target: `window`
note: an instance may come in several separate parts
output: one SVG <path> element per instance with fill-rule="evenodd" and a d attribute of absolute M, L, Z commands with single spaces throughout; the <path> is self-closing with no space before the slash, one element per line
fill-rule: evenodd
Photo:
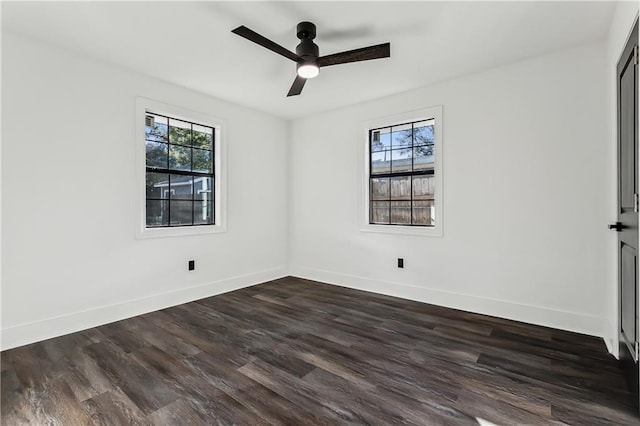
<path fill-rule="evenodd" d="M 215 134 L 212 127 L 176 119 L 156 113 L 147 112 L 145 116 L 146 180 L 146 227 L 161 227 L 211 225 L 215 223 L 214 206 L 214 156 Z"/>
<path fill-rule="evenodd" d="M 441 235 L 441 157 L 441 107 L 435 107 L 366 123 L 365 170 L 365 182 L 363 188 L 365 203 L 364 231 L 391 232 L 432 235 Z"/>
<path fill-rule="evenodd" d="M 144 189 L 141 198 L 142 222 L 139 237 L 189 235 L 223 231 L 221 212 L 221 182 L 224 178 L 221 173 L 222 162 L 220 156 L 221 151 L 220 124 L 219 120 L 194 112 L 140 98 L 137 102 L 138 106 L 138 128 L 145 139 L 140 152 Z"/>

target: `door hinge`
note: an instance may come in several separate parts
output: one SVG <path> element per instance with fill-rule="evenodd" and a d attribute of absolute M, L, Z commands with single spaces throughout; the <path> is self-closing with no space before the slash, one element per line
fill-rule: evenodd
<path fill-rule="evenodd" d="M 634 213 L 638 213 L 640 209 L 640 204 L 639 195 L 638 193 L 634 193 L 634 197 L 633 206 Z"/>
<path fill-rule="evenodd" d="M 640 342 L 636 341 L 635 344 L 635 360 L 637 363 L 640 358 Z"/>

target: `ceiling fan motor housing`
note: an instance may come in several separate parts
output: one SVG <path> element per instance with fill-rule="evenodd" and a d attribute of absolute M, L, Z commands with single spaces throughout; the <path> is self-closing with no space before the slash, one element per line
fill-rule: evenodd
<path fill-rule="evenodd" d="M 315 60 L 319 55 L 319 47 L 312 41 L 316 36 L 316 26 L 310 22 L 300 22 L 297 26 L 297 36 L 301 41 L 296 48 L 296 54 L 306 60 Z"/>
<path fill-rule="evenodd" d="M 305 21 L 301 22 L 297 25 L 297 37 L 302 40 L 307 39 L 313 40 L 316 36 L 316 28 L 315 24 Z"/>

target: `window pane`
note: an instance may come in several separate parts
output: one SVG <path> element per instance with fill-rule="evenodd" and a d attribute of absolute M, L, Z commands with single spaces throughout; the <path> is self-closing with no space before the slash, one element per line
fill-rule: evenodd
<path fill-rule="evenodd" d="M 371 154 L 371 174 L 389 173 L 390 171 L 391 155 L 390 151 L 384 151 Z"/>
<path fill-rule="evenodd" d="M 391 149 L 391 137 L 390 128 L 381 129 L 375 130 L 371 132 L 371 151 L 376 152 Z"/>
<path fill-rule="evenodd" d="M 433 143 L 428 145 L 425 145 L 414 148 L 414 170 L 420 170 L 433 169 L 435 157 L 434 156 L 434 147 Z"/>
<path fill-rule="evenodd" d="M 411 225 L 411 201 L 391 201 L 391 216 L 390 220 L 391 224 Z"/>
<path fill-rule="evenodd" d="M 170 226 L 185 225 L 191 225 L 194 223 L 192 221 L 193 205 L 192 201 L 176 201 L 172 200 L 170 204 L 170 211 L 171 215 L 170 220 Z"/>
<path fill-rule="evenodd" d="M 433 226 L 435 205 L 435 177 L 432 172 L 435 168 L 435 118 L 371 130 L 369 143 L 370 157 L 369 192 L 370 223 L 401 225 Z"/>
<path fill-rule="evenodd" d="M 213 190 L 212 192 L 213 184 L 213 179 L 209 177 L 195 177 L 195 195 L 194 199 L 199 200 L 206 201 L 204 200 L 213 201 Z"/>
<path fill-rule="evenodd" d="M 193 147 L 197 148 L 213 150 L 213 130 L 211 127 L 207 127 L 193 124 Z"/>
<path fill-rule="evenodd" d="M 193 192 L 193 176 L 173 175 L 173 173 L 170 177 L 170 198 L 175 199 L 182 199 L 191 200 Z"/>
<path fill-rule="evenodd" d="M 405 149 L 400 149 L 391 151 L 392 161 L 392 172 L 396 172 L 411 171 L 412 163 L 412 150 L 409 148 Z"/>
<path fill-rule="evenodd" d="M 403 148 L 408 148 L 412 146 L 412 136 L 411 124 L 405 125 L 392 127 L 392 149 Z"/>
<path fill-rule="evenodd" d="M 394 177 L 390 178 L 390 194 L 392 200 L 411 200 L 411 176 L 406 176 L 404 177 Z"/>
<path fill-rule="evenodd" d="M 370 223 L 389 224 L 389 207 L 390 205 L 388 201 L 372 201 L 370 205 Z"/>
<path fill-rule="evenodd" d="M 169 174 L 148 172 L 146 174 L 146 198 L 148 199 L 153 198 L 157 199 L 164 198 L 168 197 L 169 178 Z"/>
<path fill-rule="evenodd" d="M 429 144 L 433 145 L 434 141 L 434 120 L 432 119 L 421 122 L 414 123 L 414 140 L 413 145 L 415 146 Z"/>
<path fill-rule="evenodd" d="M 169 145 L 169 169 L 189 171 L 191 170 L 191 148 L 173 145 Z"/>
<path fill-rule="evenodd" d="M 150 141 L 163 142 L 167 142 L 167 117 L 160 116 L 153 114 L 147 113 L 145 119 L 145 134 L 146 140 Z"/>
<path fill-rule="evenodd" d="M 146 141 L 146 167 L 156 167 L 167 168 L 168 154 L 168 146 L 166 143 L 162 143 L 150 141 Z"/>
<path fill-rule="evenodd" d="M 412 181 L 413 197 L 414 200 L 418 199 L 419 200 L 434 199 L 435 183 L 435 176 L 414 176 Z"/>
<path fill-rule="evenodd" d="M 390 195 L 389 190 L 389 178 L 372 178 L 370 181 L 370 196 L 371 200 L 389 200 Z"/>
<path fill-rule="evenodd" d="M 164 226 L 168 225 L 168 200 L 146 200 L 146 227 Z"/>
<path fill-rule="evenodd" d="M 184 120 L 147 112 L 145 116 L 145 161 L 147 169 L 146 176 L 146 219 L 148 227 L 173 226 L 182 226 L 214 224 L 214 160 L 215 128 L 211 126 L 196 124 Z M 193 176 L 199 174 L 203 176 Z"/>
<path fill-rule="evenodd" d="M 189 123 L 174 119 L 169 119 L 169 142 L 173 144 L 187 145 L 191 146 L 191 124 Z"/>
<path fill-rule="evenodd" d="M 194 224 L 213 224 L 213 206 L 215 204 L 211 201 L 195 201 L 194 204 Z"/>
<path fill-rule="evenodd" d="M 199 172 L 212 173 L 213 170 L 212 157 L 213 152 L 208 150 L 194 149 L 193 152 L 193 171 Z"/>
<path fill-rule="evenodd" d="M 430 200 L 431 201 L 414 201 L 413 204 L 412 215 L 413 223 L 417 225 L 435 226 L 435 219 L 434 215 L 435 211 L 435 206 L 434 201 Z"/>

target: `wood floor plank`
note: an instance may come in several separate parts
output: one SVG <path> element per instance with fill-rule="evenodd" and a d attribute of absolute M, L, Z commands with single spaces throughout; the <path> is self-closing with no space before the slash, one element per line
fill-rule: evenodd
<path fill-rule="evenodd" d="M 94 387 L 91 382 L 77 366 L 70 366 L 64 373 L 64 377 L 72 391 L 78 401 L 84 401 L 95 396 L 100 394 L 101 392 L 95 389 L 102 383 L 98 383 L 98 386 Z"/>
<path fill-rule="evenodd" d="M 283 345 L 272 345 L 269 349 L 265 349 L 255 353 L 256 358 L 268 363 L 280 369 L 297 377 L 303 377 L 317 367 L 303 360 L 296 354 L 291 353 L 288 349 L 288 347 L 283 347 Z"/>
<path fill-rule="evenodd" d="M 15 424 L 28 423 L 29 419 L 29 412 L 25 409 L 27 402 L 25 392 L 28 388 L 25 389 L 19 379 L 13 367 L 5 362 L 2 365 L 2 369 L 0 381 L 1 414 L 4 422 L 0 422 L 4 424 L 9 421 Z"/>
<path fill-rule="evenodd" d="M 463 383 L 463 389 L 469 390 L 477 395 L 485 395 L 493 400 L 497 400 L 534 414 L 544 418 L 550 418 L 552 414 L 551 409 L 552 403 L 542 398 L 527 391 L 525 387 L 512 383 L 504 383 L 502 384 L 475 379 L 466 379 Z"/>
<path fill-rule="evenodd" d="M 28 345 L 11 350 L 2 352 L 2 364 L 7 363 L 13 367 L 16 375 L 24 387 L 29 388 L 35 387 L 44 383 L 50 378 L 54 377 L 59 370 L 51 361 L 45 349 L 44 343 Z"/>
<path fill-rule="evenodd" d="M 288 399 L 284 398 L 268 388 L 257 383 L 254 386 L 246 388 L 240 388 L 233 390 L 230 394 L 234 399 L 241 403 L 244 407 L 269 423 L 273 425 L 328 425 L 332 423 L 328 419 L 315 415 L 312 411 L 305 408 L 300 408 L 296 406 Z"/>
<path fill-rule="evenodd" d="M 71 347 L 67 349 L 73 365 L 68 371 L 69 376 L 68 381 L 77 398 L 82 401 L 90 397 L 113 390 L 117 387 L 116 383 L 109 377 L 106 371 L 99 366 L 97 361 L 89 356 L 83 348 Z"/>
<path fill-rule="evenodd" d="M 325 425 L 348 424 L 477 425 L 482 420 L 501 425 L 640 425 L 640 421 L 616 360 L 607 352 L 602 339 L 302 279 L 288 277 L 18 348 L 0 353 L 1 381 L 0 425 L 46 424 L 149 425 L 209 424 L 214 425 Z"/>
<path fill-rule="evenodd" d="M 190 400 L 181 398 L 163 407 L 147 416 L 147 421 L 153 424 L 160 425 L 173 426 L 194 425 L 213 424 L 213 421 L 209 421 Z"/>
<path fill-rule="evenodd" d="M 474 419 L 452 406 L 447 409 L 437 409 L 442 405 L 436 404 L 431 405 L 431 400 L 427 403 L 404 397 L 391 398 L 391 393 L 382 388 L 376 387 L 367 392 L 368 398 L 361 398 L 362 390 L 343 378 L 323 369 L 319 368 L 305 376 L 304 381 L 309 385 L 324 390 L 323 398 L 334 401 L 338 410 L 362 421 L 366 424 L 423 424 L 426 419 L 433 424 L 475 424 Z"/>
<path fill-rule="evenodd" d="M 146 345 L 146 343 L 138 333 L 131 329 L 129 321 L 125 320 L 105 325 L 99 328 L 100 333 L 106 336 L 110 342 L 116 345 L 123 351 L 127 353 L 134 351 Z"/>
<path fill-rule="evenodd" d="M 193 375 L 180 377 L 179 380 L 183 385 L 185 389 L 184 398 L 188 399 L 191 406 L 207 419 L 206 424 L 227 425 L 247 425 L 264 426 L 270 424 L 257 414 L 249 410 L 239 402 L 228 394 L 211 384 L 206 380 L 201 377 Z"/>
<path fill-rule="evenodd" d="M 115 389 L 95 396 L 84 401 L 83 404 L 86 410 L 90 415 L 93 422 L 96 426 L 123 425 L 142 425 L 147 423 L 143 414 L 139 409 L 130 399 L 130 398 L 119 389 Z"/>
<path fill-rule="evenodd" d="M 164 337 L 163 330 L 159 330 L 157 326 L 149 318 L 153 315 L 149 314 L 129 319 L 130 329 L 149 345 L 154 346 L 174 356 L 179 357 L 194 355 L 202 351 L 195 346 L 190 344 L 182 339 L 176 336 L 169 340 Z"/>
<path fill-rule="evenodd" d="M 476 419 L 482 419 L 498 425 L 509 424 L 514 424 L 518 425 L 527 424 L 537 425 L 548 424 L 562 425 L 566 424 L 559 421 L 549 419 L 549 417 L 540 416 L 503 400 L 487 395 L 465 390 L 460 395 L 457 401 L 462 410 L 473 414 Z"/>
<path fill-rule="evenodd" d="M 85 408 L 76 398 L 68 383 L 61 377 L 50 380 L 44 384 L 41 391 L 38 395 L 38 400 L 42 403 L 43 409 L 50 421 L 54 421 L 62 425 L 86 425 L 92 423 L 90 415 Z"/>
<path fill-rule="evenodd" d="M 320 394 L 320 390 L 305 383 L 302 379 L 278 368 L 265 361 L 258 359 L 240 368 L 238 371 L 267 388 L 285 398 L 295 405 L 312 413 L 321 418 L 325 418 L 331 425 L 343 420 L 343 413 L 334 410 L 329 400 Z M 295 388 L 295 392 L 290 391 Z"/>
<path fill-rule="evenodd" d="M 100 366 L 117 385 L 135 404 L 143 413 L 147 414 L 154 411 L 179 398 L 177 394 L 166 385 L 160 377 L 138 363 L 128 354 L 120 351 L 119 347 L 110 342 L 104 341 L 90 345 L 86 349 L 90 356 L 94 358 Z"/>

